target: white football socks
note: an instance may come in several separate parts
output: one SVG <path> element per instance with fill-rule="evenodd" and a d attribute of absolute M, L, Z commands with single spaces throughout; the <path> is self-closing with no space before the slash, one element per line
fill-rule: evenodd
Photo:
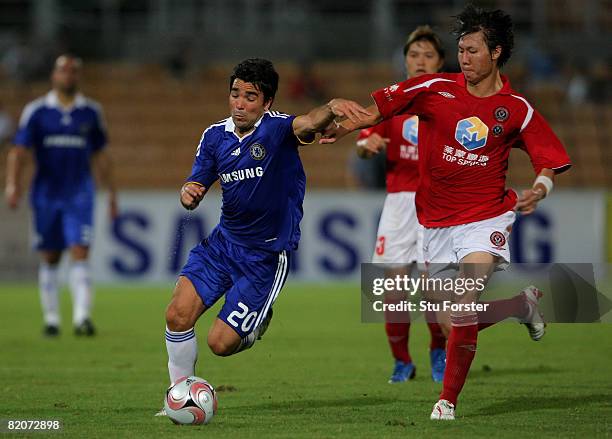
<path fill-rule="evenodd" d="M 168 355 L 168 367 L 171 385 L 175 383 L 181 377 L 187 377 L 195 375 L 195 367 L 198 351 L 194 328 L 182 332 L 172 331 L 166 327 L 165 336 Z"/>
<path fill-rule="evenodd" d="M 89 265 L 87 261 L 73 261 L 70 267 L 69 278 L 69 283 L 73 301 L 73 322 L 75 326 L 79 325 L 86 319 L 90 317 L 93 299 L 93 293 L 90 274 Z"/>
<path fill-rule="evenodd" d="M 246 336 L 242 338 L 239 344 L 233 354 L 236 354 L 249 349 L 253 346 L 258 338 L 260 330 L 260 326 Z"/>
<path fill-rule="evenodd" d="M 44 321 L 46 325 L 55 326 L 60 326 L 60 319 L 58 285 L 58 264 L 53 265 L 46 263 L 48 262 L 41 261 L 39 267 L 39 291 Z"/>

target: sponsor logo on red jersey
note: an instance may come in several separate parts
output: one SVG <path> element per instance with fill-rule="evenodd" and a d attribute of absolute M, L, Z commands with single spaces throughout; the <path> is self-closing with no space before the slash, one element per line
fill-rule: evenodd
<path fill-rule="evenodd" d="M 489 128 L 476 116 L 473 116 L 457 122 L 455 134 L 455 140 L 463 146 L 466 150 L 470 151 L 484 147 L 487 142 Z"/>

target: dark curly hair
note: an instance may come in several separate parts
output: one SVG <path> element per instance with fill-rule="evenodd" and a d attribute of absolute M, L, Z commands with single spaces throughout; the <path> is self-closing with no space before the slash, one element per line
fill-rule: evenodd
<path fill-rule="evenodd" d="M 265 102 L 274 99 L 276 92 L 278 88 L 279 76 L 271 62 L 265 59 L 256 58 L 248 59 L 241 62 L 234 67 L 229 83 L 230 92 L 235 79 L 239 79 L 245 82 L 251 83 L 258 90 L 263 93 Z"/>
<path fill-rule="evenodd" d="M 484 36 L 485 42 L 492 53 L 498 45 L 501 47 L 501 54 L 497 61 L 498 67 L 502 67 L 510 58 L 514 45 L 513 25 L 511 17 L 502 10 L 487 10 L 477 7 L 472 4 L 468 4 L 460 14 L 454 17 L 456 21 L 453 32 L 457 40 L 468 34 L 480 31 L 482 31 Z"/>

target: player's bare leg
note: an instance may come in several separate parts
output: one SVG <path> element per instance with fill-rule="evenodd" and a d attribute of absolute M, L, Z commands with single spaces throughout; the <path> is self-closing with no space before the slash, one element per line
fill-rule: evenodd
<path fill-rule="evenodd" d="M 252 347 L 257 340 L 261 339 L 268 327 L 273 315 L 272 308 L 269 308 L 267 314 L 258 327 L 254 328 L 249 334 L 242 338 L 236 333 L 234 329 L 221 319 L 217 318 L 213 324 L 209 332 L 207 341 L 212 352 L 220 356 L 227 356 L 239 353 Z"/>
<path fill-rule="evenodd" d="M 38 277 L 40 298 L 44 321 L 43 335 L 50 337 L 59 336 L 60 318 L 58 276 L 58 269 L 61 258 L 61 251 L 51 250 L 41 250 L 40 255 L 41 260 L 39 267 L 39 273 Z"/>
<path fill-rule="evenodd" d="M 241 339 L 234 329 L 222 320 L 217 318 L 210 329 L 208 335 L 208 344 L 212 352 L 216 355 L 223 356 L 227 356 L 231 355 L 237 351 L 241 343 Z"/>
<path fill-rule="evenodd" d="M 437 322 L 443 335 L 448 339 L 451 329 L 450 312 L 442 308 L 442 303 L 446 301 L 452 301 L 453 297 L 452 292 L 432 290 L 422 291 L 422 298 L 433 305 L 435 305 L 438 310 L 431 313 L 426 313 L 425 317 L 429 320 L 433 314 L 433 319 Z"/>
<path fill-rule="evenodd" d="M 69 282 L 73 303 L 73 323 L 75 330 L 75 335 L 80 336 L 91 336 L 95 335 L 95 329 L 91 321 L 91 312 L 93 301 L 93 291 L 90 270 L 88 261 L 89 251 L 89 247 L 82 245 L 74 245 L 70 247 L 71 263 L 69 271 Z"/>

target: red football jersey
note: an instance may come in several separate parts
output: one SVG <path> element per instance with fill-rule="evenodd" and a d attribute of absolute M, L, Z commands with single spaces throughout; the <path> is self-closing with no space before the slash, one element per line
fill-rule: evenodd
<path fill-rule="evenodd" d="M 419 173 L 418 166 L 418 117 L 410 115 L 398 115 L 375 126 L 361 131 L 358 137 L 358 141 L 366 139 L 375 132 L 384 138 L 390 138 L 386 150 L 386 187 L 388 193 L 405 192 L 413 192 L 417 190 Z"/>
<path fill-rule="evenodd" d="M 516 192 L 504 188 L 509 154 L 512 147 L 520 147 L 529 155 L 536 174 L 544 168 L 550 168 L 559 173 L 571 167 L 570 160 L 563 146 L 544 119 L 525 98 L 513 91 L 506 77 L 502 76 L 503 88 L 494 95 L 482 98 L 471 95 L 467 90 L 464 75 L 443 73 L 423 75 L 376 91 L 372 95 L 383 118 L 389 119 L 398 114 L 413 114 L 419 116 L 420 129 L 419 148 L 420 177 L 416 197 L 417 214 L 420 223 L 427 227 L 444 227 L 468 223 L 491 218 L 513 209 L 517 200 Z"/>

